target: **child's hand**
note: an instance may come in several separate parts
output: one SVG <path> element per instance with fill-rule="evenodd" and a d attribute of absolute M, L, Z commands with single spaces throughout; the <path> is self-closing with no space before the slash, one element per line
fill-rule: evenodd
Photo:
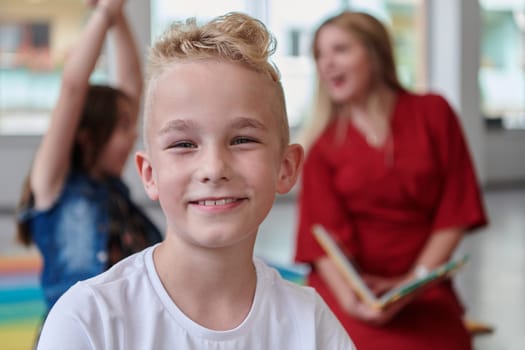
<path fill-rule="evenodd" d="M 121 13 L 125 0 L 88 0 L 88 2 L 93 4 L 98 10 L 99 8 L 107 14 L 110 19 L 114 19 Z"/>
<path fill-rule="evenodd" d="M 91 8 L 95 8 L 97 4 L 98 0 L 86 0 L 86 5 Z"/>

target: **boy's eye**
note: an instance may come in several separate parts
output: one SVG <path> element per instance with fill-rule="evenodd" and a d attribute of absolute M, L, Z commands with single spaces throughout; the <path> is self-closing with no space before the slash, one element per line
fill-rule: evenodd
<path fill-rule="evenodd" d="M 196 148 L 196 146 L 194 143 L 187 141 L 180 141 L 182 142 L 173 143 L 175 144 L 171 145 L 171 148 Z"/>
<path fill-rule="evenodd" d="M 256 141 L 252 139 L 247 137 L 236 137 L 232 142 L 233 146 L 234 145 L 249 143 L 254 142 Z"/>

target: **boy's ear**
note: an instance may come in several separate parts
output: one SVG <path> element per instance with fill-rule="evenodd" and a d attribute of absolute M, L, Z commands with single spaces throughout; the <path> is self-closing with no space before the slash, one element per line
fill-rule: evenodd
<path fill-rule="evenodd" d="M 138 172 L 141 179 L 146 192 L 148 196 L 151 200 L 158 200 L 158 191 L 155 178 L 152 167 L 151 162 L 147 153 L 143 151 L 138 151 L 135 155 L 135 160 Z"/>
<path fill-rule="evenodd" d="M 304 157 L 304 151 L 302 146 L 298 144 L 293 144 L 286 147 L 284 154 L 279 175 L 276 189 L 278 194 L 284 194 L 288 192 L 292 189 L 296 182 L 300 172 L 302 165 Z"/>

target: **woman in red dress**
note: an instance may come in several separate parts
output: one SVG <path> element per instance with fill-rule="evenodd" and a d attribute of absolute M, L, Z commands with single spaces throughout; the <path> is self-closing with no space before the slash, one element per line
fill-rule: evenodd
<path fill-rule="evenodd" d="M 472 348 L 470 336 L 462 322 L 463 310 L 450 281 L 443 281 L 382 311 L 371 308 L 359 300 L 310 232 L 314 224 L 321 224 L 341 242 L 355 261 L 370 287 L 379 294 L 412 277 L 417 272 L 430 270 L 450 259 L 465 232 L 486 224 L 486 217 L 470 155 L 457 116 L 444 98 L 434 94 L 417 95 L 404 89 L 397 79 L 390 40 L 385 27 L 375 18 L 364 13 L 344 12 L 323 23 L 314 35 L 314 53 L 320 83 L 316 115 L 307 134 L 313 142 L 309 146 L 303 173 L 299 203 L 299 225 L 295 260 L 312 264 L 309 284 L 317 289 L 345 327 L 359 349 L 453 349 L 464 350 Z"/>

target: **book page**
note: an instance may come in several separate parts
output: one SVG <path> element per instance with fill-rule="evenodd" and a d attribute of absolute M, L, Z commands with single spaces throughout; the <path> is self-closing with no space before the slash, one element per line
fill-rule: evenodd
<path fill-rule="evenodd" d="M 404 297 L 409 295 L 430 284 L 430 283 L 439 281 L 449 277 L 458 270 L 465 265 L 468 260 L 468 256 L 465 255 L 457 259 L 454 259 L 430 271 L 428 275 L 420 278 L 413 279 L 383 294 L 379 299 L 381 306 L 384 307 Z"/>
<path fill-rule="evenodd" d="M 354 291 L 361 299 L 372 307 L 378 309 L 384 308 L 400 299 L 441 280 L 447 278 L 462 267 L 468 261 L 468 256 L 465 255 L 457 259 L 453 259 L 446 263 L 430 271 L 428 275 L 421 278 L 416 278 L 406 282 L 399 286 L 387 292 L 378 298 L 368 287 L 361 277 L 357 269 L 343 252 L 334 237 L 321 225 L 314 225 L 312 231 L 315 237 L 327 254 L 333 261 L 344 277 L 352 287 Z"/>
<path fill-rule="evenodd" d="M 348 258 L 342 251 L 332 236 L 320 225 L 314 225 L 312 229 L 314 235 L 327 254 L 333 261 L 340 271 L 359 297 L 366 302 L 372 305 L 377 304 L 378 300 L 374 294 L 370 290 L 360 276 L 357 270 Z"/>

